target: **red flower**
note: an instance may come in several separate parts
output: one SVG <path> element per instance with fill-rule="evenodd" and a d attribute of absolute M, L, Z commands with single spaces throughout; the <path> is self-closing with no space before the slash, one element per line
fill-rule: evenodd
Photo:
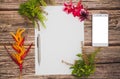
<path fill-rule="evenodd" d="M 81 5 L 81 0 L 77 3 L 77 6 L 73 6 L 73 12 L 72 13 L 74 17 L 78 16 L 79 18 L 80 14 L 80 10 L 83 9 L 83 5 Z"/>
<path fill-rule="evenodd" d="M 69 14 L 70 13 L 73 11 L 73 6 L 71 1 L 70 3 L 66 4 L 68 3 L 64 3 L 65 8 L 63 10 L 67 13 Z"/>
<path fill-rule="evenodd" d="M 82 21 L 86 19 L 88 19 L 89 13 L 86 9 L 81 9 L 79 19 Z"/>
<path fill-rule="evenodd" d="M 22 36 L 22 34 L 25 30 L 26 29 L 19 28 L 16 33 L 15 35 L 12 31 L 11 34 L 12 36 L 15 41 L 16 42 L 12 44 L 13 49 L 17 52 L 13 53 L 15 52 L 12 53 L 11 54 L 6 46 L 3 47 L 7 50 L 7 52 L 13 61 L 19 66 L 20 72 L 20 79 L 21 77 L 23 67 L 23 63 L 24 59 L 27 55 L 30 49 L 33 44 L 31 43 L 27 49 L 28 50 L 25 50 L 24 41 L 25 41 L 25 37 Z"/>
<path fill-rule="evenodd" d="M 70 0 L 70 3 L 69 4 L 65 3 L 64 4 L 65 7 L 64 10 L 66 12 L 69 14 L 70 13 L 72 13 L 74 17 L 78 17 L 80 20 L 81 21 L 82 21 L 88 18 L 89 13 L 85 8 L 84 10 L 82 3 L 81 5 L 82 0 L 79 1 L 75 7 L 72 3 L 72 0 Z"/>
<path fill-rule="evenodd" d="M 72 13 L 74 17 L 78 16 L 79 18 L 81 9 L 83 9 L 83 5 L 79 4 L 81 5 L 79 5 L 75 7 L 74 8 Z"/>

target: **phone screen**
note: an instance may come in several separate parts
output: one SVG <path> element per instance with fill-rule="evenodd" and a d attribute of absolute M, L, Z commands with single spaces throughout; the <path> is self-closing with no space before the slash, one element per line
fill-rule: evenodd
<path fill-rule="evenodd" d="M 93 14 L 92 19 L 92 46 L 108 46 L 108 14 Z"/>

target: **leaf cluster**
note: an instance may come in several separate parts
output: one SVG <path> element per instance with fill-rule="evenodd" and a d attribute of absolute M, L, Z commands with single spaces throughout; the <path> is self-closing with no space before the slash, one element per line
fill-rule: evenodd
<path fill-rule="evenodd" d="M 45 22 L 46 18 L 44 15 L 45 14 L 44 9 L 42 6 L 46 6 L 46 2 L 43 0 L 29 0 L 26 2 L 21 4 L 19 8 L 19 14 L 27 18 L 35 24 L 37 24 L 38 19 L 45 28 L 44 20 Z"/>
<path fill-rule="evenodd" d="M 91 75 L 89 74 L 93 74 L 95 71 L 95 58 L 96 54 L 100 51 L 100 48 L 97 49 L 93 52 L 90 54 L 84 54 L 86 53 L 81 54 L 77 54 L 77 57 L 79 57 L 79 59 L 75 61 L 75 63 L 69 68 L 72 69 L 72 75 L 79 77 L 87 77 Z"/>

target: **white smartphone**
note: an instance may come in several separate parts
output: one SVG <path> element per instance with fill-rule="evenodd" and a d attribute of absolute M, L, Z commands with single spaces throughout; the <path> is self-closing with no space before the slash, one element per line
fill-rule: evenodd
<path fill-rule="evenodd" d="M 92 46 L 108 46 L 108 14 L 93 14 L 92 17 Z"/>

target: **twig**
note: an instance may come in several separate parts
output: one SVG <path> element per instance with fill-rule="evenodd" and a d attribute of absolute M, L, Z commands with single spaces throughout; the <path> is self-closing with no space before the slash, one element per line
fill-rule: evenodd
<path fill-rule="evenodd" d="M 20 72 L 19 77 L 19 79 L 22 79 L 22 72 Z"/>
<path fill-rule="evenodd" d="M 66 64 L 67 65 L 72 66 L 74 65 L 63 60 L 61 62 Z"/>

